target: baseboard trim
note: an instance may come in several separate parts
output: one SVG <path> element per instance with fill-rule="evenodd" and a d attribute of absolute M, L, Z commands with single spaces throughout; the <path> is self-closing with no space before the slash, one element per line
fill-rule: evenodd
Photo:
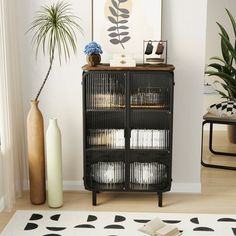
<path fill-rule="evenodd" d="M 173 182 L 171 188 L 171 192 L 188 193 L 200 193 L 201 191 L 201 183 L 177 183 Z M 83 181 L 82 180 L 80 181 L 63 181 L 63 190 L 66 191 L 86 191 L 84 187 Z M 27 181 L 25 181 L 24 186 L 24 190 L 28 190 L 28 185 Z"/>
<path fill-rule="evenodd" d="M 4 198 L 2 198 L 4 197 L 0 198 L 0 212 L 2 212 L 4 208 Z"/>

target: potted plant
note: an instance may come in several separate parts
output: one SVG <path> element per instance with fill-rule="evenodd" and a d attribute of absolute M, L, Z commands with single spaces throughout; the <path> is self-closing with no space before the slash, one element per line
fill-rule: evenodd
<path fill-rule="evenodd" d="M 101 60 L 101 58 L 100 54 L 104 53 L 103 52 L 100 45 L 97 43 L 93 41 L 91 42 L 85 46 L 84 52 L 87 56 L 86 55 L 87 62 L 89 66 L 95 66 L 99 64 Z"/>
<path fill-rule="evenodd" d="M 235 67 L 236 59 L 236 22 L 234 18 L 228 9 L 226 9 L 229 18 L 233 29 L 234 34 L 232 40 L 226 30 L 220 23 L 216 22 L 220 29 L 220 33 L 219 33 L 221 40 L 221 52 L 222 56 L 220 57 L 215 56 L 210 58 L 210 60 L 216 61 L 208 65 L 209 69 L 205 72 L 209 76 L 214 76 L 219 78 L 221 80 L 217 80 L 213 83 L 219 84 L 223 90 L 216 89 L 223 99 L 224 98 L 228 100 L 232 100 L 236 102 L 236 65 Z M 236 126 L 229 126 L 229 138 L 232 143 L 236 143 Z"/>
<path fill-rule="evenodd" d="M 82 32 L 82 29 L 76 21 L 78 18 L 71 13 L 71 5 L 63 1 L 59 1 L 49 6 L 42 6 L 40 11 L 38 11 L 33 21 L 29 30 L 33 32 L 33 36 L 32 40 L 35 47 L 36 55 L 37 56 L 40 49 L 42 50 L 43 54 L 47 56 L 49 60 L 49 67 L 42 84 L 34 100 L 31 101 L 31 107 L 27 119 L 27 133 L 28 147 L 29 169 L 30 191 L 30 196 L 32 204 L 41 204 L 45 202 L 46 195 L 45 190 L 45 178 L 44 137 L 43 118 L 38 106 L 38 99 L 49 77 L 55 59 L 58 58 L 61 65 L 63 57 L 67 62 L 70 58 L 71 51 L 76 52 L 76 31 Z"/>

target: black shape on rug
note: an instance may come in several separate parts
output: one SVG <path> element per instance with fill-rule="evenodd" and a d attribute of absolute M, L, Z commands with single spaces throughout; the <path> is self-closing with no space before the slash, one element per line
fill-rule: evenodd
<path fill-rule="evenodd" d="M 98 218 L 94 215 L 88 215 L 87 220 L 87 222 L 96 221 L 97 219 Z"/>
<path fill-rule="evenodd" d="M 27 223 L 27 224 L 24 229 L 25 230 L 33 230 L 39 227 L 38 226 L 38 225 L 34 223 Z"/>
<path fill-rule="evenodd" d="M 114 222 L 122 222 L 126 220 L 127 219 L 123 216 L 117 215 L 116 214 Z"/>
<path fill-rule="evenodd" d="M 190 221 L 195 224 L 199 224 L 199 219 L 196 217 L 192 218 L 191 217 Z"/>
<path fill-rule="evenodd" d="M 139 219 L 134 219 L 135 222 L 140 223 L 146 223 L 150 221 L 151 220 Z"/>
<path fill-rule="evenodd" d="M 114 225 L 109 225 L 104 227 L 104 229 L 125 229 L 124 226 L 120 225 L 118 225 L 112 224 Z"/>
<path fill-rule="evenodd" d="M 207 231 L 214 231 L 214 229 L 207 227 L 196 227 L 198 228 L 194 228 L 193 231 L 202 231 L 206 232 Z"/>
<path fill-rule="evenodd" d="M 73 228 L 95 228 L 95 226 L 88 224 L 80 224 L 82 225 L 78 225 Z"/>
<path fill-rule="evenodd" d="M 33 214 L 32 214 L 29 220 L 34 221 L 38 220 L 43 218 L 43 215 L 35 213 Z"/>
<path fill-rule="evenodd" d="M 48 230 L 53 231 L 62 231 L 66 229 L 66 227 L 46 227 Z"/>
<path fill-rule="evenodd" d="M 181 222 L 181 220 L 161 220 L 165 223 L 172 224 L 176 224 Z"/>
<path fill-rule="evenodd" d="M 230 218 L 221 218 L 216 221 L 220 222 L 236 222 L 236 219 Z"/>
<path fill-rule="evenodd" d="M 235 236 L 236 236 L 236 228 L 232 228 L 232 230 Z"/>
<path fill-rule="evenodd" d="M 50 219 L 54 221 L 58 221 L 61 215 L 62 214 L 57 214 L 50 217 Z"/>
<path fill-rule="evenodd" d="M 55 234 L 47 234 L 45 235 L 42 236 L 61 236 L 63 235 Z"/>

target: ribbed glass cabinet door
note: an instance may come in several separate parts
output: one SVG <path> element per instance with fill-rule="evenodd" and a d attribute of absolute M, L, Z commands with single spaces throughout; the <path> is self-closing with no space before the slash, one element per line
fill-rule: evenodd
<path fill-rule="evenodd" d="M 86 109 L 85 122 L 86 127 L 85 132 L 86 160 L 87 164 L 85 170 L 87 183 L 91 189 L 117 190 L 124 188 L 125 176 L 125 135 L 126 101 L 125 97 L 126 85 L 126 81 L 124 77 L 124 73 L 102 72 L 90 72 L 85 77 L 85 105 Z"/>
<path fill-rule="evenodd" d="M 171 111 L 172 103 L 171 104 L 172 96 L 172 87 L 171 74 L 165 73 L 140 72 L 138 73 L 133 73 L 130 82 L 130 127 L 131 131 L 130 142 L 130 149 L 146 149 L 169 150 L 170 148 L 171 133 L 170 131 L 172 123 L 172 109 Z"/>

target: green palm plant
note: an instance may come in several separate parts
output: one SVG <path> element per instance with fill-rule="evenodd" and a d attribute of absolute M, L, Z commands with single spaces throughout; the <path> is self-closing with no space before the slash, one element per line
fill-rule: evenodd
<path fill-rule="evenodd" d="M 220 29 L 220 33 L 219 34 L 221 38 L 221 49 L 222 57 L 211 57 L 210 60 L 213 60 L 217 62 L 213 63 L 212 63 L 208 65 L 209 70 L 205 71 L 208 76 L 214 76 L 218 77 L 222 80 L 213 82 L 221 85 L 219 86 L 222 86 L 224 90 L 223 91 L 219 90 L 216 91 L 223 97 L 221 98 L 225 98 L 229 100 L 235 100 L 236 98 L 236 69 L 235 65 L 236 61 L 236 22 L 234 18 L 227 8 L 226 11 L 230 20 L 233 29 L 234 35 L 233 39 L 232 40 L 232 44 L 229 35 L 226 30 L 220 23 L 216 22 Z"/>
<path fill-rule="evenodd" d="M 32 31 L 34 32 L 32 40 L 35 47 L 37 57 L 39 49 L 42 48 L 43 54 L 47 54 L 49 58 L 49 67 L 43 82 L 35 98 L 37 100 L 50 74 L 55 57 L 55 52 L 61 64 L 63 57 L 67 62 L 70 58 L 71 49 L 75 54 L 77 49 L 76 42 L 76 33 L 77 29 L 80 33 L 84 33 L 81 27 L 76 21 L 78 18 L 71 13 L 71 5 L 62 1 L 58 1 L 60 2 L 55 3 L 50 6 L 42 6 L 35 17 L 28 31 Z"/>

